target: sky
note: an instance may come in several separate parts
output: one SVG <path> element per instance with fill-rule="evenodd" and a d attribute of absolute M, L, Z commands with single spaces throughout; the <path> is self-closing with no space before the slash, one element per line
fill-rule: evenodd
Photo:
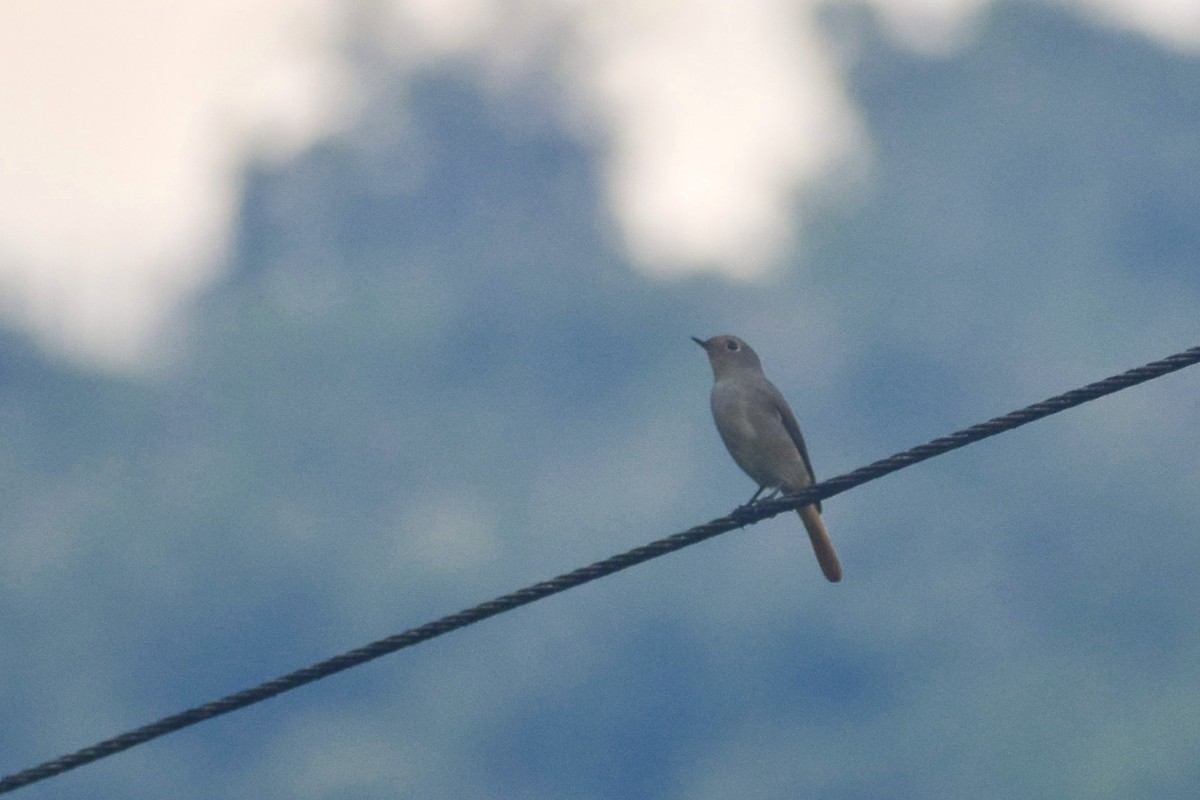
<path fill-rule="evenodd" d="M 0 171 L 0 292 L 7 326 L 30 333 L 51 351 L 105 368 L 136 369 L 160 356 L 173 313 L 220 276 L 229 253 L 244 165 L 255 158 L 285 158 L 352 123 L 365 90 L 351 54 L 369 48 L 412 75 L 428 70 L 462 70 L 501 97 L 550 94 L 555 120 L 588 145 L 604 175 L 605 207 L 633 267 L 666 278 L 706 271 L 754 281 L 777 268 L 804 223 L 796 202 L 858 180 L 869 167 L 872 137 L 847 90 L 845 72 L 852 58 L 818 22 L 826 4 L 802 0 L 671 2 L 496 2 L 492 0 L 403 0 L 351 3 L 314 0 L 184 3 L 161 9 L 125 1 L 98 6 L 73 0 L 6 7 L 0 39 L 0 146 L 8 155 Z M 897 41 L 924 53 L 943 53 L 971 42 L 972 23 L 989 5 L 981 0 L 876 0 L 870 3 Z M 1092 22 L 1133 29 L 1184 53 L 1200 49 L 1200 10 L 1189 0 L 1081 0 L 1064 4 Z"/>
<path fill-rule="evenodd" d="M 1196 10 L 1189 3 L 895 3 L 821 8 L 804 3 L 215 3 L 156 10 L 49 3 L 4 12 L 0 75 L 42 77 L 0 82 L 0 535 L 0 768 L 3 775 L 725 513 L 755 489 L 725 454 L 708 413 L 709 366 L 689 337 L 735 332 L 752 344 L 800 419 L 819 478 L 831 476 L 982 420 L 1200 343 L 1200 154 Z M 709 798 L 1023 796 L 1192 797 L 1200 763 L 1199 505 L 1200 370 L 1192 368 L 830 498 L 824 513 L 847 577 L 825 583 L 793 514 L 763 522 L 22 790 L 26 798 L 207 797 Z"/>

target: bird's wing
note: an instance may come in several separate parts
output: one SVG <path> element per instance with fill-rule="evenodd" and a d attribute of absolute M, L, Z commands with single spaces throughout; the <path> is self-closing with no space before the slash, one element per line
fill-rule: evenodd
<path fill-rule="evenodd" d="M 815 473 L 801 431 L 793 413 L 779 390 L 772 384 L 768 383 L 772 403 L 793 443 L 797 449 L 812 481 L 816 482 Z M 822 510 L 819 501 L 816 505 L 818 511 Z"/>

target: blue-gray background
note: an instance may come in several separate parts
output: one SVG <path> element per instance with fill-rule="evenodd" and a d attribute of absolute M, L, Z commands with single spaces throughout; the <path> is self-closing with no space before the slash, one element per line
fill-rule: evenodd
<path fill-rule="evenodd" d="M 862 48 L 849 82 L 875 147 L 869 174 L 853 200 L 807 210 L 806 234 L 767 283 L 650 279 L 628 265 L 604 216 L 592 154 L 552 125 L 531 124 L 449 72 L 395 90 L 381 71 L 360 122 L 292 160 L 249 170 L 229 273 L 189 308 L 186 356 L 148 377 L 107 376 L 49 359 L 16 332 L 0 337 L 0 771 L 4 774 L 712 517 L 747 499 L 753 487 L 725 455 L 708 416 L 709 367 L 688 336 L 735 332 L 755 346 L 802 422 L 819 476 L 836 474 L 908 446 L 1200 342 L 1200 63 L 1131 34 L 1096 28 L 1066 14 L 1016 3 L 989 13 L 974 43 L 951 57 L 927 58 L 891 48 L 866 17 L 842 17 Z M 1200 782 L 1200 371 L 1192 369 L 859 488 L 827 503 L 826 519 L 847 571 L 842 585 L 826 585 L 791 515 L 723 537 L 21 791 L 26 798 L 253 797 L 704 798 L 1193 797 Z"/>

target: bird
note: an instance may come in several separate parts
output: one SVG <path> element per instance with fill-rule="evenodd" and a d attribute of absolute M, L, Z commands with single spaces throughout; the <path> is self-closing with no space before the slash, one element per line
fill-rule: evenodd
<path fill-rule="evenodd" d="M 734 461 L 759 487 L 748 504 L 755 502 L 763 491 L 790 493 L 801 490 L 814 482 L 815 476 L 802 434 L 794 415 L 782 394 L 766 377 L 759 357 L 746 342 L 734 335 L 718 335 L 707 339 L 690 337 L 706 351 L 714 376 L 710 400 L 713 417 L 720 436 Z M 842 577 L 841 565 L 822 519 L 820 502 L 797 509 L 809 537 L 820 568 L 829 582 L 839 582 Z"/>

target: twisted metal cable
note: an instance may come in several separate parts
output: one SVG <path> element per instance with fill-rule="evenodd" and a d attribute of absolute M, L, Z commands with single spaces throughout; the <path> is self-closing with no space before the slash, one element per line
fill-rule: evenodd
<path fill-rule="evenodd" d="M 1199 346 L 947 435 L 778 499 L 740 507 L 728 515 L 441 618 L 214 701 L 181 712 L 66 755 L 0 779 L 0 795 L 112 755 L 167 734 L 259 702 L 342 671 L 677 550 L 792 509 L 831 497 L 867 482 L 944 453 L 1200 362 Z"/>

